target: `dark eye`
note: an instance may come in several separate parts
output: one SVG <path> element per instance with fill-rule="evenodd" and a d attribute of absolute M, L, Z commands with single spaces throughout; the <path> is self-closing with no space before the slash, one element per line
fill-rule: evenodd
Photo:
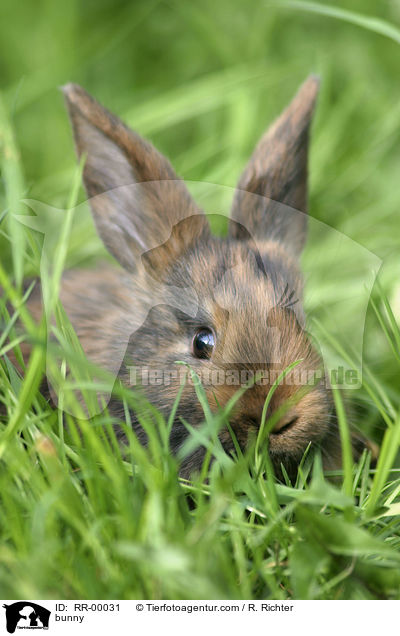
<path fill-rule="evenodd" d="M 192 343 L 192 352 L 195 357 L 202 359 L 206 359 L 210 358 L 215 344 L 215 340 L 213 331 L 208 328 L 201 328 L 196 331 Z"/>

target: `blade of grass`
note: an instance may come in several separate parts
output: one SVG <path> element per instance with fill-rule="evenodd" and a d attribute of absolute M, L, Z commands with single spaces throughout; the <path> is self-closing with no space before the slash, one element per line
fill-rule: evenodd
<path fill-rule="evenodd" d="M 400 45 L 400 30 L 389 22 L 377 17 L 354 12 L 343 8 L 318 3 L 299 0 L 284 0 L 280 2 L 267 3 L 272 4 L 282 7 L 294 9 L 317 14 L 341 20 L 361 27 L 390 39 Z"/>
<path fill-rule="evenodd" d="M 24 182 L 19 152 L 12 127 L 8 117 L 3 99 L 0 93 L 0 156 L 2 157 L 1 166 L 3 176 L 6 188 L 6 203 L 9 211 L 8 218 L 8 228 L 12 249 L 11 253 L 13 262 L 14 274 L 17 285 L 21 286 L 23 278 L 23 269 L 25 246 L 25 236 L 24 231 L 21 225 L 14 217 L 21 200 L 24 188 Z"/>
<path fill-rule="evenodd" d="M 342 454 L 342 462 L 344 475 L 343 480 L 343 489 L 346 495 L 352 498 L 353 492 L 353 460 L 351 438 L 343 403 L 342 397 L 340 391 L 336 388 L 332 388 L 338 421 L 340 435 Z"/>
<path fill-rule="evenodd" d="M 396 456 L 399 450 L 400 442 L 400 413 L 399 413 L 394 424 L 387 429 L 384 436 L 371 489 L 365 509 L 365 513 L 368 518 L 372 517 L 378 505 L 379 499 L 381 495 L 390 471 L 392 467 Z"/>

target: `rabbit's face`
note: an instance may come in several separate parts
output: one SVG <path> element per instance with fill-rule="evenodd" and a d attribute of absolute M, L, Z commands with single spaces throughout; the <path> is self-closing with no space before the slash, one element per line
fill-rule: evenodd
<path fill-rule="evenodd" d="M 325 441 L 334 433 L 330 424 L 332 405 L 329 391 L 325 388 L 322 362 L 304 328 L 304 318 L 301 304 L 302 280 L 294 260 L 275 242 L 263 244 L 265 252 L 261 255 L 253 244 L 233 239 L 227 240 L 214 238 L 199 242 L 165 272 L 162 280 L 164 292 L 163 302 L 152 308 L 142 326 L 131 336 L 120 372 L 120 379 L 129 386 L 133 366 L 136 379 L 144 380 L 147 395 L 168 417 L 186 371 L 185 367 L 175 365 L 177 360 L 190 366 L 202 381 L 211 410 L 215 412 L 224 407 L 240 388 L 249 384 L 230 415 L 230 425 L 240 446 L 244 449 L 259 430 L 265 400 L 275 380 L 293 362 L 300 361 L 278 386 L 273 394 L 267 415 L 277 418 L 269 440 L 270 453 L 278 473 L 282 461 L 290 475 L 294 473 L 305 450 L 311 442 L 325 450 Z M 185 385 L 170 438 L 171 448 L 177 452 L 188 434 L 181 417 L 193 426 L 201 424 L 205 415 L 191 383 Z M 203 454 L 200 449 L 186 460 L 181 472 L 186 475 L 201 465 Z M 220 431 L 220 440 L 227 451 L 233 450 L 234 446 L 230 432 L 224 428 Z M 189 314 L 178 308 L 176 294 L 187 297 L 187 304 L 192 310 Z M 115 414 L 123 416 L 122 406 L 114 401 L 111 408 Z M 194 297 L 198 301 L 191 307 Z"/>
<path fill-rule="evenodd" d="M 130 304 L 126 315 L 148 308 L 146 321 L 126 335 L 126 351 L 119 373 L 120 379 L 129 385 L 132 366 L 154 371 L 154 382 L 147 383 L 145 389 L 150 400 L 168 416 L 180 385 L 176 360 L 186 363 L 200 375 L 212 410 L 223 407 L 246 381 L 251 381 L 231 414 L 230 422 L 239 443 L 243 446 L 257 434 L 266 397 L 277 378 L 291 364 L 297 362 L 277 387 L 270 402 L 268 415 L 275 417 L 268 447 L 278 469 L 282 461 L 289 470 L 294 470 L 309 442 L 321 445 L 327 455 L 333 455 L 337 451 L 336 430 L 331 423 L 332 401 L 323 379 L 322 362 L 306 333 L 302 305 L 302 282 L 298 262 L 306 237 L 308 131 L 319 82 L 313 76 L 306 81 L 293 101 L 261 140 L 241 178 L 234 198 L 227 238 L 212 237 L 206 216 L 199 209 L 165 158 L 78 87 L 71 84 L 65 88 L 78 154 L 86 153 L 84 179 L 97 229 L 105 245 L 120 263 L 129 279 Z M 204 421 L 204 414 L 192 386 L 186 384 L 171 435 L 171 448 L 178 449 L 188 434 L 182 418 L 194 427 Z M 184 475 L 201 466 L 203 454 L 201 449 L 188 458 L 182 469 Z M 114 349 L 114 342 L 129 321 L 124 318 L 115 331 L 109 330 L 105 351 Z M 219 439 L 228 450 L 234 447 L 228 430 L 221 430 Z M 109 406 L 114 413 L 123 415 L 122 405 L 113 400 Z M 157 302 L 151 302 L 154 283 L 157 287 Z"/>
<path fill-rule="evenodd" d="M 301 278 L 294 263 L 290 263 L 290 258 L 278 245 L 270 244 L 263 255 L 258 255 L 248 247 L 228 242 L 223 249 L 219 248 L 208 255 L 209 262 L 215 262 L 215 271 L 223 271 L 232 254 L 237 253 L 237 265 L 226 270 L 220 281 L 212 280 L 204 297 L 205 313 L 200 319 L 215 335 L 215 342 L 209 361 L 212 371 L 222 370 L 221 377 L 216 372 L 217 384 L 207 387 L 209 404 L 224 406 L 237 390 L 237 381 L 244 385 L 248 374 L 261 378 L 243 394 L 231 416 L 230 423 L 242 448 L 259 430 L 264 404 L 273 383 L 293 362 L 300 361 L 283 379 L 273 394 L 267 416 L 275 414 L 276 420 L 269 442 L 270 452 L 278 462 L 291 457 L 295 462 L 300 459 L 308 443 L 322 441 L 328 431 L 331 406 L 329 394 L 324 385 L 322 361 L 313 346 L 304 328 L 304 318 L 301 305 L 302 291 Z M 229 432 L 221 432 L 221 437 L 227 444 L 231 443 Z M 198 360 L 196 366 L 201 377 L 202 360 Z M 242 298 L 246 293 L 248 301 L 243 303 Z"/>

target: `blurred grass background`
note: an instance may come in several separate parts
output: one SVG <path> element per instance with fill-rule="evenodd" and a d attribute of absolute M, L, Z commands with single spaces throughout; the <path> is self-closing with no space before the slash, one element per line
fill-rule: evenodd
<path fill-rule="evenodd" d="M 233 186 L 260 134 L 285 105 L 310 71 L 322 75 L 322 88 L 314 129 L 311 159 L 311 214 L 349 235 L 385 259 L 393 259 L 398 242 L 398 199 L 395 186 L 400 162 L 398 42 L 345 21 L 298 10 L 281 2 L 254 1 L 248 5 L 238 1 L 217 3 L 205 0 L 190 6 L 180 0 L 140 2 L 71 2 L 66 5 L 56 2 L 3 1 L 0 10 L 0 72 L 3 102 L 11 115 L 24 168 L 24 195 L 61 207 L 65 204 L 75 162 L 70 128 L 58 86 L 72 80 L 79 83 L 169 156 L 182 177 Z M 368 0 L 362 2 L 362 13 L 400 24 L 400 2 Z M 346 9 L 361 9 L 360 1 L 346 2 Z"/>
<path fill-rule="evenodd" d="M 57 208 L 67 207 L 76 166 L 70 127 L 58 86 L 70 81 L 76 81 L 166 154 L 185 179 L 234 186 L 259 136 L 287 103 L 310 71 L 322 75 L 322 86 L 313 128 L 310 163 L 310 215 L 342 232 L 383 260 L 379 280 L 399 322 L 400 312 L 400 192 L 397 185 L 400 168 L 400 0 L 373 0 L 321 3 L 316 8 L 346 10 L 340 18 L 310 11 L 312 3 L 223 0 L 186 3 L 182 0 L 128 2 L 105 0 L 63 3 L 46 0 L 13 2 L 5 0 L 0 4 L 0 149 L 2 163 L 0 205 L 0 222 L 8 211 L 23 212 L 22 198 L 37 199 Z M 243 595 L 316 597 L 379 596 L 380 575 L 377 569 L 357 563 L 354 579 L 347 580 L 345 557 L 357 544 L 348 527 L 340 563 L 331 555 L 332 567 L 322 588 L 301 581 L 301 572 L 312 557 L 327 564 L 325 549 L 312 536 L 309 544 L 297 543 L 291 557 L 300 578 L 292 568 L 294 592 L 289 588 L 285 550 L 266 568 L 260 539 L 255 538 L 251 580 L 242 575 L 249 566 L 243 549 L 253 523 L 241 525 L 239 547 L 232 538 L 238 572 L 228 573 L 214 588 L 201 556 L 219 551 L 214 567 L 231 561 L 218 496 L 227 486 L 221 477 L 209 510 L 200 495 L 194 521 L 186 509 L 177 536 L 189 561 L 192 550 L 189 527 L 202 538 L 202 511 L 217 509 L 223 532 L 216 526 L 201 545 L 195 567 L 181 566 L 186 573 L 203 571 L 204 580 L 192 589 L 201 597 Z M 93 517 L 81 531 L 76 517 L 77 536 L 66 533 L 71 545 L 72 563 L 65 562 L 66 579 L 59 589 L 56 575 L 47 585 L 51 565 L 47 564 L 35 589 L 28 575 L 34 573 L 45 549 L 68 560 L 59 541 L 77 503 L 72 497 L 54 534 L 54 546 L 50 548 L 43 511 L 50 499 L 40 500 L 49 484 L 35 483 L 28 498 L 17 480 L 6 505 L 11 538 L 15 533 L 18 550 L 0 552 L 6 566 L 0 568 L 3 585 L 11 566 L 27 596 L 48 595 L 129 596 L 184 595 L 188 579 L 173 578 L 170 589 L 158 581 L 136 588 L 125 587 L 131 572 L 109 572 L 99 581 L 90 569 L 96 561 L 97 543 L 80 567 L 85 586 L 75 579 L 81 552 L 77 547 L 83 535 L 91 545 L 98 521 L 113 497 L 106 482 L 82 504 L 82 517 L 93 504 Z M 367 314 L 363 354 L 376 390 L 373 399 L 366 388 L 351 392 L 354 424 L 380 442 L 385 427 L 382 408 L 393 422 L 400 406 L 398 341 L 393 347 L 371 304 Z M 343 290 L 351 294 L 365 282 L 358 269 L 357 252 L 348 251 L 343 269 L 334 271 L 329 243 L 310 239 L 305 256 L 306 271 L 316 272 L 310 303 L 311 310 L 323 301 L 323 287 L 329 278 L 331 294 L 328 310 L 333 312 Z M 68 265 L 93 264 L 104 252 L 87 208 L 81 209 L 72 232 L 67 258 Z M 11 244 L 4 223 L 0 226 L 0 263 L 18 278 L 39 273 L 39 251 L 22 263 L 24 232 L 14 226 Z M 155 500 L 145 503 L 158 519 L 163 540 L 173 543 L 176 529 L 164 535 L 160 520 L 171 520 L 170 511 L 159 499 L 159 483 L 124 481 L 124 492 L 141 505 L 147 487 Z M 378 520 L 370 532 L 381 539 L 382 546 L 398 546 L 398 522 L 396 517 L 387 524 Z M 34 535 L 44 543 L 31 557 L 21 514 L 12 519 L 17 500 L 20 512 L 28 508 Z M 345 334 L 351 339 L 355 323 L 362 329 L 356 303 L 339 317 Z M 385 486 L 384 480 L 375 490 L 373 509 L 382 490 L 390 504 L 398 499 L 399 480 Z M 97 474 L 96 461 L 82 450 L 80 459 L 71 454 L 85 475 Z M 129 536 L 132 511 L 117 501 L 111 513 L 125 522 Z M 385 582 L 387 595 L 398 596 L 399 581 L 390 570 Z M 317 519 L 298 515 L 298 535 L 300 539 Z M 29 463 L 16 441 L 15 448 L 25 480 L 29 474 Z M 312 500 L 320 506 L 332 496 L 332 506 L 338 504 L 332 490 Z M 150 512 L 134 540 L 153 529 Z M 121 540 L 119 530 L 108 520 L 107 532 Z M 104 549 L 111 565 L 115 557 L 111 541 Z M 376 288 L 372 297 L 381 310 L 383 298 Z M 120 457 L 109 461 L 104 451 L 104 464 L 112 461 L 117 476 Z M 80 480 L 73 472 L 72 481 L 61 482 L 67 489 Z M 366 476 L 361 488 L 368 507 Z M 375 544 L 367 545 L 366 554 L 375 554 Z M 140 558 L 126 549 L 122 557 Z M 360 471 L 352 486 L 358 493 Z M 351 22 L 351 11 L 356 12 L 359 24 Z M 399 338 L 398 328 L 392 328 L 392 340 Z M 43 420 L 54 417 L 43 407 Z M 229 511 L 236 520 L 236 500 Z M 263 572 L 264 584 L 258 584 L 259 569 Z M 172 550 L 171 573 L 177 568 Z M 285 526 L 289 543 L 293 527 Z M 7 582 L 9 595 L 18 589 Z M 143 549 L 143 564 L 150 557 Z"/>

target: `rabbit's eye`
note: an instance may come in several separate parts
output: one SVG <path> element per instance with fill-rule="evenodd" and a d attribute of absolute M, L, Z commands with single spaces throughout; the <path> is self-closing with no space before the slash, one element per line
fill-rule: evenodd
<path fill-rule="evenodd" d="M 197 331 L 193 339 L 192 344 L 192 352 L 195 357 L 202 359 L 206 359 L 210 358 L 215 344 L 215 340 L 214 335 L 212 330 L 208 328 L 201 328 L 197 330 Z"/>

